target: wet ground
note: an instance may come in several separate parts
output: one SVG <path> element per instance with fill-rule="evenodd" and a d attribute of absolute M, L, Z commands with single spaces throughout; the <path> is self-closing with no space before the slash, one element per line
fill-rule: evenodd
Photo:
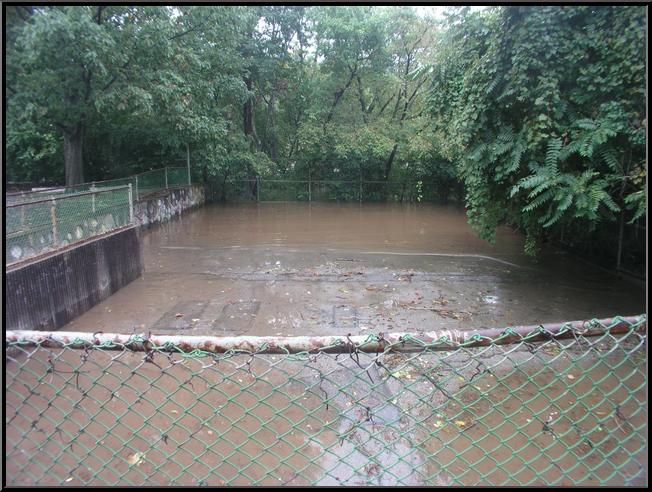
<path fill-rule="evenodd" d="M 148 331 L 155 333 L 282 335 L 363 333 L 367 330 L 394 331 L 414 331 L 452 328 L 469 329 L 639 314 L 645 311 L 645 289 L 623 280 L 561 252 L 547 251 L 537 263 L 523 255 L 523 238 L 507 228 L 499 228 L 495 247 L 477 238 L 466 222 L 464 212 L 458 208 L 427 205 L 411 206 L 389 205 L 270 203 L 205 207 L 142 233 L 145 275 L 67 325 L 61 330 L 119 332 Z"/>
<path fill-rule="evenodd" d="M 647 476 L 646 338 L 631 333 L 628 337 L 585 340 L 434 353 L 409 354 L 286 356 L 156 356 L 152 365 L 141 354 L 48 350 L 31 353 L 16 348 L 7 359 L 7 478 L 11 484 L 276 485 L 440 485 L 645 484 Z M 493 247 L 475 237 L 459 209 L 430 206 L 256 204 L 206 207 L 143 233 L 145 275 L 63 328 L 68 331 L 253 335 L 353 334 L 454 328 L 471 329 L 645 313 L 644 290 L 564 254 L 548 251 L 537 264 L 522 254 L 522 238 L 503 227 Z"/>

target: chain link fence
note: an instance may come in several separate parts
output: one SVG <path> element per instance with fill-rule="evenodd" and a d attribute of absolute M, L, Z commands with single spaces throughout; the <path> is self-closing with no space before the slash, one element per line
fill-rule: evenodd
<path fill-rule="evenodd" d="M 136 197 L 136 186 L 134 177 L 99 181 L 67 186 L 54 186 L 45 188 L 26 190 L 20 192 L 8 193 L 5 195 L 6 205 L 13 205 L 67 197 L 68 196 L 87 192 L 131 185 L 134 198 Z"/>
<path fill-rule="evenodd" d="M 190 179 L 188 175 L 188 169 L 185 167 L 167 167 L 138 174 L 134 176 L 137 192 L 136 199 L 138 200 L 163 190 L 190 185 Z"/>
<path fill-rule="evenodd" d="M 134 200 L 140 200 L 152 194 L 166 189 L 187 186 L 191 183 L 187 167 L 165 167 L 123 178 L 91 182 L 67 186 L 51 187 L 35 190 L 27 190 L 18 192 L 6 193 L 6 205 L 13 205 L 50 199 L 92 191 L 131 185 Z"/>
<path fill-rule="evenodd" d="M 9 265 L 33 257 L 65 247 L 71 244 L 86 240 L 92 237 L 130 225 L 133 221 L 132 196 L 132 188 L 128 185 L 67 194 L 53 195 L 45 199 L 5 204 L 5 264 Z"/>
<path fill-rule="evenodd" d="M 644 485 L 647 481 L 646 316 L 471 332 L 448 331 L 413 334 L 403 333 L 322 337 L 196 337 L 45 332 L 6 332 L 6 481 L 12 485 L 602 485 Z"/>
<path fill-rule="evenodd" d="M 412 181 L 319 180 L 300 180 L 258 179 L 256 180 L 232 180 L 211 183 L 210 188 L 211 201 L 237 202 L 258 201 L 268 202 L 273 201 L 337 202 L 390 202 L 413 203 L 421 201 L 435 201 L 440 198 L 439 190 L 436 184 L 416 180 Z"/>

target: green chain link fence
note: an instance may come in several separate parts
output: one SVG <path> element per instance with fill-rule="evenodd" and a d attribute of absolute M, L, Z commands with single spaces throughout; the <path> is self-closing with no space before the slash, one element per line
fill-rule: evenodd
<path fill-rule="evenodd" d="M 448 331 L 411 334 L 300 338 L 248 337 L 195 337 L 44 332 L 6 332 L 6 481 L 12 485 L 463 485 L 642 485 L 647 483 L 646 316 L 471 332 Z"/>
<path fill-rule="evenodd" d="M 6 265 L 55 250 L 128 225 L 133 222 L 132 211 L 132 190 L 130 186 L 119 186 L 69 194 L 54 195 L 46 199 L 6 204 L 5 209 L 5 261 Z"/>
<path fill-rule="evenodd" d="M 60 198 L 96 190 L 132 185 L 135 200 L 136 196 L 136 186 L 135 177 L 128 177 L 117 179 L 91 182 L 76 185 L 53 187 L 46 188 L 34 191 L 27 191 L 8 193 L 6 195 L 6 204 L 11 205 L 34 202 L 56 198 Z"/>
<path fill-rule="evenodd" d="M 168 179 L 168 187 L 177 187 L 186 186 L 191 184 L 191 179 L 188 175 L 188 167 L 167 167 Z"/>
<path fill-rule="evenodd" d="M 258 180 L 230 180 L 219 183 L 212 183 L 211 188 L 212 200 L 218 200 L 239 202 L 256 201 L 294 201 L 317 202 L 381 202 L 385 201 L 407 203 L 413 203 L 421 201 L 432 201 L 436 199 L 436 188 L 433 184 L 415 180 L 409 181 L 321 180 L 311 180 L 256 179 Z"/>
<path fill-rule="evenodd" d="M 137 190 L 137 200 L 157 192 L 170 188 L 180 187 L 189 185 L 188 169 L 184 167 L 167 167 L 158 169 L 135 175 Z"/>
<path fill-rule="evenodd" d="M 68 186 L 51 187 L 35 191 L 12 192 L 6 194 L 6 204 L 13 205 L 62 197 L 92 191 L 131 185 L 134 200 L 139 200 L 159 191 L 171 188 L 186 186 L 190 184 L 187 167 L 165 167 L 127 177 L 109 180 L 97 181 Z"/>

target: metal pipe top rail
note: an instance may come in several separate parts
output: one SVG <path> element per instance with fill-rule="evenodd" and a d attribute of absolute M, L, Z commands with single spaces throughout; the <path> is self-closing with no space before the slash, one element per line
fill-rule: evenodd
<path fill-rule="evenodd" d="M 64 332 L 18 331 L 6 331 L 5 342 L 59 348 L 88 348 L 96 347 L 109 350 L 128 350 L 149 352 L 153 350 L 191 352 L 195 350 L 212 353 L 224 353 L 234 351 L 261 354 L 334 353 L 350 353 L 354 352 L 381 353 L 388 350 L 396 352 L 449 351 L 462 346 L 466 348 L 572 338 L 627 333 L 631 331 L 645 332 L 647 328 L 646 315 L 619 317 L 597 320 L 585 320 L 560 323 L 511 327 L 503 329 L 491 329 L 476 331 L 444 330 L 421 333 L 382 333 L 366 335 L 273 337 L 235 336 L 231 337 L 134 334 Z"/>
<path fill-rule="evenodd" d="M 46 193 L 51 192 L 54 190 L 64 190 L 73 188 L 88 187 L 97 184 L 112 182 L 117 181 L 124 181 L 132 179 L 131 175 L 130 177 L 109 179 L 105 180 L 94 181 L 72 185 L 64 185 L 52 186 L 40 189 L 35 191 L 27 190 L 19 192 L 6 193 L 5 196 L 24 196 L 32 194 Z"/>
<path fill-rule="evenodd" d="M 164 167 L 138 173 L 122 179 L 127 179 L 132 178 L 137 176 L 141 176 L 147 174 L 164 171 L 166 169 L 180 169 L 187 170 L 187 168 L 186 167 L 174 166 L 164 166 Z M 122 178 L 117 178 L 120 179 Z"/>
<path fill-rule="evenodd" d="M 27 202 L 18 202 L 5 205 L 5 208 L 13 208 L 27 206 L 42 203 L 44 203 L 61 200 L 71 199 L 86 195 L 95 195 L 114 191 L 120 189 L 130 189 L 131 183 L 126 185 L 118 185 L 120 186 L 102 188 L 90 191 L 68 194 L 57 196 L 50 196 L 47 198 L 36 200 L 31 200 Z"/>
<path fill-rule="evenodd" d="M 166 166 L 164 167 L 155 169 L 120 178 L 116 178 L 101 180 L 95 180 L 83 183 L 72 185 L 64 185 L 48 186 L 38 190 L 37 191 L 27 190 L 22 191 L 5 193 L 5 196 L 10 197 L 24 196 L 32 194 L 45 193 L 51 192 L 52 190 L 78 188 L 91 186 L 97 184 L 107 183 L 117 181 L 125 181 L 134 179 L 139 176 L 156 172 L 162 172 L 166 169 L 181 169 L 186 170 L 186 167 L 174 166 Z"/>

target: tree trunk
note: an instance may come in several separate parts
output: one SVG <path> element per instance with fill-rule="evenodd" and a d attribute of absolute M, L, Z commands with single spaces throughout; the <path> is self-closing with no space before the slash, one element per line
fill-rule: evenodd
<path fill-rule="evenodd" d="M 80 122 L 65 128 L 63 131 L 64 149 L 64 161 L 66 185 L 72 185 L 79 184 L 84 182 L 83 173 L 83 124 Z"/>
<path fill-rule="evenodd" d="M 228 175 L 228 172 L 227 172 L 223 174 L 223 178 L 221 190 L 221 202 L 224 203 L 226 202 L 226 183 Z"/>
<path fill-rule="evenodd" d="M 451 187 L 449 186 L 444 186 L 439 189 L 440 198 L 440 202 L 444 205 L 447 205 L 449 202 L 449 197 L 451 189 Z"/>
<path fill-rule="evenodd" d="M 363 90 L 360 76 L 358 75 L 355 77 L 357 78 L 358 96 L 361 108 L 363 122 L 365 125 L 368 123 L 367 116 L 367 108 Z"/>
<path fill-rule="evenodd" d="M 389 193 L 389 182 L 393 161 L 395 157 L 398 145 L 398 143 L 396 143 L 393 148 L 385 166 L 385 189 L 383 195 L 383 201 L 386 202 L 388 201 Z"/>
<path fill-rule="evenodd" d="M 345 86 L 341 90 L 336 91 L 335 96 L 328 115 L 326 120 L 324 124 L 324 128 L 331 121 L 334 115 L 335 110 L 341 98 L 351 84 L 357 72 L 357 66 L 352 70 L 350 72 L 350 76 Z"/>
<path fill-rule="evenodd" d="M 275 128 L 275 97 L 273 93 L 270 95 L 270 99 L 268 103 L 268 128 L 267 126 L 266 131 L 268 146 L 268 152 L 272 160 L 276 162 L 277 156 L 276 141 L 274 132 Z"/>
<path fill-rule="evenodd" d="M 253 96 L 248 98 L 244 105 L 243 112 L 243 120 L 244 132 L 245 136 L 249 136 L 253 134 L 253 108 L 254 100 L 253 102 Z M 253 86 L 253 82 L 251 78 L 247 78 L 245 81 L 246 86 L 248 91 L 251 91 Z"/>

